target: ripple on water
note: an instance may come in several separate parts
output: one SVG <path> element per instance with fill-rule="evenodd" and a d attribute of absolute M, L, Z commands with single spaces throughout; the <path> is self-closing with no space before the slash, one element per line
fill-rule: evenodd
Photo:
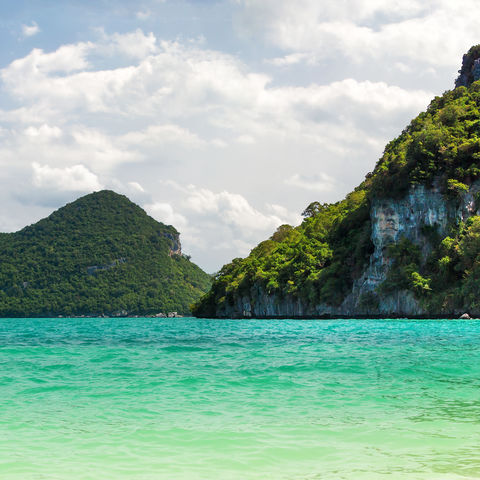
<path fill-rule="evenodd" d="M 221 321 L 186 319 L 0 319 L 0 476 L 1 480 L 66 479 L 243 479 L 451 479 L 480 478 L 480 462 L 477 455 L 480 445 L 480 322 L 450 321 Z"/>

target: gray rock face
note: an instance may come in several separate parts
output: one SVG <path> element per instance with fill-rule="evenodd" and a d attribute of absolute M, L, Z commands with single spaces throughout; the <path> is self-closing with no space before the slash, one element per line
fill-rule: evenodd
<path fill-rule="evenodd" d="M 454 83 L 456 88 L 461 86 L 468 87 L 474 82 L 480 80 L 480 49 L 478 45 L 471 48 L 468 53 L 463 56 L 462 65 L 461 69 L 459 71 L 459 75 Z"/>
<path fill-rule="evenodd" d="M 423 186 L 411 188 L 405 197 L 399 200 L 387 199 L 374 202 L 371 208 L 372 230 L 372 239 L 375 249 L 370 258 L 369 266 L 360 279 L 355 284 L 352 292 L 355 311 L 361 310 L 359 303 L 360 297 L 368 292 L 374 292 L 385 280 L 392 263 L 391 259 L 387 255 L 387 246 L 404 238 L 421 247 L 422 258 L 426 258 L 431 252 L 431 247 L 425 235 L 425 231 L 429 228 L 434 230 L 442 237 L 446 236 L 448 225 L 456 219 L 457 212 L 452 202 L 447 202 L 438 188 L 427 189 Z M 407 315 L 421 315 L 423 311 L 416 301 L 411 292 L 400 291 L 390 295 L 378 297 L 378 314 Z"/>
<path fill-rule="evenodd" d="M 478 214 L 475 203 L 475 196 L 480 190 L 480 182 L 471 185 L 469 192 L 463 195 L 457 202 L 447 199 L 436 186 L 427 189 L 423 186 L 412 187 L 403 199 L 381 199 L 372 203 L 370 214 L 372 225 L 372 241 L 374 245 L 374 252 L 370 255 L 369 265 L 359 279 L 355 281 L 351 292 L 339 307 L 325 304 L 311 305 L 293 297 L 281 298 L 275 295 L 270 295 L 258 288 L 249 296 L 239 299 L 235 305 L 225 307 L 216 314 L 222 317 L 287 317 L 381 315 L 386 316 L 418 316 L 426 313 L 410 291 L 399 291 L 389 295 L 379 295 L 376 290 L 385 280 L 392 263 L 387 254 L 387 246 L 404 238 L 421 248 L 422 258 L 426 259 L 432 248 L 428 240 L 428 230 L 434 231 L 441 237 L 447 236 L 449 225 L 468 218 L 472 215 Z M 376 301 L 375 307 L 365 306 L 365 296 L 375 297 Z"/>
<path fill-rule="evenodd" d="M 179 234 L 163 233 L 164 237 L 168 238 L 171 242 L 169 256 L 175 255 L 182 255 L 181 244 L 179 236 Z"/>

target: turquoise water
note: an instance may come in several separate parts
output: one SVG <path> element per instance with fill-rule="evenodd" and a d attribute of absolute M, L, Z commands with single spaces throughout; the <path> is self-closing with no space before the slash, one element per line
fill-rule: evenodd
<path fill-rule="evenodd" d="M 236 321 L 129 319 L 1 319 L 0 324 L 0 479 L 59 479 L 209 479 L 453 479 L 480 478 L 480 321 L 283 321 Z"/>

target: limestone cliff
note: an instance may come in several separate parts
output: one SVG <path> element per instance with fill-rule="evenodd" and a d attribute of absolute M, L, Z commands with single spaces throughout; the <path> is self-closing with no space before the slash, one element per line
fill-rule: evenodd
<path fill-rule="evenodd" d="M 361 276 L 355 281 L 351 292 L 338 307 L 322 303 L 312 305 L 297 297 L 266 293 L 264 289 L 260 287 L 253 289 L 250 294 L 240 297 L 232 304 L 225 303 L 215 314 L 219 317 L 234 318 L 243 317 L 268 318 L 272 317 L 371 316 L 397 317 L 402 316 L 414 317 L 428 315 L 428 311 L 415 297 L 411 291 L 401 290 L 385 295 L 378 295 L 378 289 L 386 279 L 393 260 L 388 254 L 388 246 L 396 243 L 401 239 L 406 239 L 421 249 L 423 259 L 427 259 L 433 248 L 427 232 L 434 231 L 436 235 L 442 238 L 447 235 L 449 227 L 480 213 L 475 204 L 475 197 L 480 191 L 480 182 L 474 182 L 468 192 L 453 200 L 445 195 L 437 185 L 427 189 L 424 185 L 411 187 L 407 194 L 401 199 L 377 199 L 372 202 L 370 213 L 372 223 L 371 238 L 374 248 L 367 267 Z M 369 296 L 375 300 L 373 307 L 365 304 L 364 299 Z M 442 312 L 433 312 L 434 316 Z"/>
<path fill-rule="evenodd" d="M 415 316 L 427 314 L 425 309 L 415 298 L 412 292 L 402 290 L 386 295 L 375 294 L 378 298 L 378 306 L 374 309 L 362 307 L 362 298 L 367 294 L 376 292 L 385 280 L 392 265 L 392 259 L 388 254 L 388 246 L 404 238 L 420 248 L 423 263 L 428 258 L 432 251 L 433 246 L 427 232 L 434 231 L 439 238 L 446 238 L 450 226 L 466 220 L 473 215 L 478 214 L 475 204 L 475 196 L 480 190 L 479 183 L 474 183 L 468 192 L 453 200 L 445 196 L 437 186 L 428 189 L 423 186 L 412 187 L 406 196 L 399 200 L 385 199 L 374 201 L 371 208 L 372 230 L 372 239 L 375 249 L 365 272 L 355 284 L 351 295 L 345 300 L 342 311 L 351 315 L 356 312 L 380 314 L 390 316 Z"/>

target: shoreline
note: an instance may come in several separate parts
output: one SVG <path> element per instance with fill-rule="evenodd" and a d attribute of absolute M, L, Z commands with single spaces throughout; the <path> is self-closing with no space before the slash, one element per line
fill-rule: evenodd
<path fill-rule="evenodd" d="M 313 316 L 308 315 L 300 316 L 273 316 L 239 317 L 226 317 L 228 316 L 217 317 L 180 315 L 173 317 L 150 315 L 124 315 L 120 316 L 116 315 L 57 315 L 53 316 L 47 315 L 37 315 L 33 316 L 10 316 L 0 317 L 0 319 L 80 319 L 91 319 L 96 318 L 101 319 L 144 318 L 164 320 L 186 319 L 205 320 L 302 320 L 407 320 L 478 320 L 480 317 L 470 315 L 467 319 L 457 315 L 433 315 L 429 316 L 423 315 L 416 316 L 390 315 L 385 316 L 381 315 L 363 315 L 351 316 L 333 315 Z"/>

